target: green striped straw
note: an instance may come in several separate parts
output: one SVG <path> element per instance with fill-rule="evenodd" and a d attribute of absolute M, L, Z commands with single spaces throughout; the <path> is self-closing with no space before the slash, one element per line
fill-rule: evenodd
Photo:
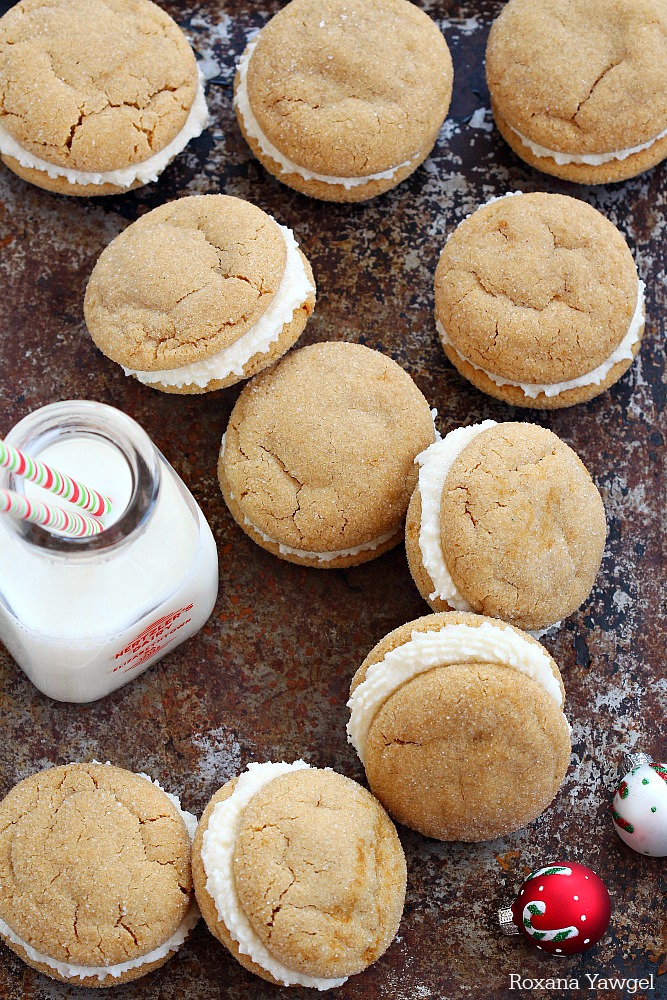
<path fill-rule="evenodd" d="M 110 513 L 112 507 L 111 500 L 81 483 L 8 445 L 0 439 L 0 466 L 58 496 L 96 517 Z"/>
<path fill-rule="evenodd" d="M 0 489 L 0 513 L 6 513 L 54 531 L 60 532 L 70 536 L 84 538 L 99 534 L 103 529 L 101 522 L 65 508 L 51 507 L 39 502 L 32 502 L 23 495 L 4 489 Z"/>

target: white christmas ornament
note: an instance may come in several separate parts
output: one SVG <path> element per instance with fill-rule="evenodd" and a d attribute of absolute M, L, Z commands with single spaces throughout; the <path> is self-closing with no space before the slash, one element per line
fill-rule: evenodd
<path fill-rule="evenodd" d="M 612 807 L 612 817 L 617 833 L 629 847 L 641 854 L 653 857 L 667 857 L 667 765 L 656 762 L 647 754 L 635 754 L 628 757 L 630 769 L 620 783 L 614 795 Z"/>

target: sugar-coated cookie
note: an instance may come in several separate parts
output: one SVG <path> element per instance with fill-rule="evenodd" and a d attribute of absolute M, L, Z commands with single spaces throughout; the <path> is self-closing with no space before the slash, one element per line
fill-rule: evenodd
<path fill-rule="evenodd" d="M 486 74 L 496 123 L 505 140 L 524 161 L 543 172 L 582 184 L 603 184 L 623 180 L 649 169 L 667 156 L 667 0 L 509 0 L 490 30 L 486 56 Z"/>
<path fill-rule="evenodd" d="M 69 764 L 37 773 L 17 784 L 0 804 L 0 937 L 24 962 L 51 978 L 83 987 L 109 987 L 134 980 L 161 966 L 179 949 L 200 916 L 193 898 L 190 854 L 197 818 L 181 810 L 179 801 L 147 777 L 104 764 Z"/>
<path fill-rule="evenodd" d="M 482 391 L 512 405 L 543 409 L 561 408 L 592 399 L 617 381 L 630 366 L 640 347 L 645 321 L 645 288 L 623 235 L 602 214 L 584 202 L 566 196 L 545 193 L 515 194 L 492 200 L 463 221 L 451 235 L 441 254 L 435 277 L 435 323 L 446 354 L 460 373 Z"/>
<path fill-rule="evenodd" d="M 426 616 L 394 630 L 375 646 L 355 675 L 351 688 L 348 736 L 363 763 L 372 792 L 396 820 L 430 837 L 445 840 L 479 841 L 502 836 L 533 821 L 552 801 L 566 773 L 570 756 L 569 727 L 563 711 L 564 691 L 559 670 L 547 651 L 531 636 L 505 623 L 477 615 L 453 612 Z"/>
<path fill-rule="evenodd" d="M 412 173 L 430 153 L 450 105 L 453 75 L 452 61 L 445 39 L 434 22 L 408 0 L 292 0 L 252 39 L 239 62 L 235 83 L 235 108 L 241 130 L 255 156 L 279 181 L 309 196 L 331 201 L 354 202 L 366 200 L 391 189 Z"/>
<path fill-rule="evenodd" d="M 230 511 L 241 528 L 260 546 L 288 561 L 319 568 L 342 568 L 371 560 L 401 542 L 408 503 L 417 481 L 416 455 L 435 440 L 435 431 L 428 403 L 407 373 L 394 360 L 364 346 L 341 342 L 327 342 L 296 351 L 246 385 L 231 414 L 218 465 L 220 485 Z"/>
<path fill-rule="evenodd" d="M 579 456 L 550 430 L 528 423 L 499 423 L 489 420 L 481 424 L 455 429 L 418 456 L 419 482 L 411 500 L 406 523 L 406 549 L 411 572 L 421 594 L 434 611 L 473 611 L 509 622 L 525 630 L 543 630 L 573 613 L 589 595 L 602 560 L 606 536 L 605 512 L 599 492 Z"/>
<path fill-rule="evenodd" d="M 98 348 L 143 383 L 170 393 L 201 393 L 229 386 L 262 370 L 283 355 L 299 338 L 315 305 L 316 290 L 312 270 L 290 230 L 249 202 L 223 195 L 190 196 L 156 208 L 133 223 L 103 251 L 93 271 L 85 294 L 84 311 L 89 331 Z"/>
<path fill-rule="evenodd" d="M 350 779 L 327 769 L 315 769 L 300 761 L 293 763 L 254 763 L 215 794 L 202 815 L 193 844 L 193 875 L 197 899 L 208 928 L 246 969 L 277 985 L 313 987 L 323 991 L 341 985 L 347 977 L 362 971 L 384 954 L 397 932 L 402 913 L 406 886 L 406 866 L 403 851 L 392 821 L 370 793 Z"/>
<path fill-rule="evenodd" d="M 16 174 L 39 187 L 61 194 L 86 196 L 117 194 L 155 180 L 176 155 L 208 126 L 206 102 L 193 51 L 178 25 L 151 0 L 22 0 L 0 19 L 0 158 Z"/>

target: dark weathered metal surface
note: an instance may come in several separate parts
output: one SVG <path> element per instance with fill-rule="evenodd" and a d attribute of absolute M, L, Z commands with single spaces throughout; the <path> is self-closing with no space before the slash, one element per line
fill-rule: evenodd
<path fill-rule="evenodd" d="M 181 195 L 221 191 L 250 199 L 295 229 L 312 262 L 319 284 L 319 305 L 301 343 L 332 338 L 360 341 L 391 354 L 409 371 L 440 414 L 441 431 L 486 418 L 536 420 L 552 428 L 581 454 L 605 495 L 610 535 L 601 574 L 589 602 L 545 642 L 564 672 L 574 747 L 571 769 L 556 802 L 529 828 L 496 842 L 472 846 L 438 844 L 401 829 L 409 866 L 409 896 L 399 936 L 383 960 L 336 993 L 340 998 L 507 998 L 510 972 L 530 977 L 580 976 L 584 996 L 587 974 L 639 977 L 666 968 L 665 873 L 661 861 L 639 858 L 616 838 L 607 813 L 621 748 L 637 747 L 664 758 L 666 620 L 664 598 L 665 420 L 664 318 L 667 313 L 667 169 L 664 164 L 632 182 L 598 189 L 574 187 L 529 170 L 509 151 L 493 128 L 482 68 L 488 25 L 502 5 L 496 0 L 462 3 L 433 0 L 420 4 L 441 24 L 453 52 L 456 71 L 452 111 L 431 159 L 398 189 L 365 206 L 332 206 L 302 198 L 266 175 L 248 153 L 231 110 L 232 68 L 250 30 L 263 24 L 282 3 L 203 0 L 192 5 L 166 3 L 215 75 L 208 86 L 214 126 L 152 186 L 113 200 L 68 200 L 32 188 L 0 168 L 0 434 L 37 406 L 65 398 L 88 396 L 122 408 L 143 424 L 197 496 L 219 542 L 222 584 L 215 613 L 201 634 L 137 680 L 96 705 L 59 705 L 41 696 L 0 648 L 0 795 L 21 778 L 46 765 L 96 758 L 150 773 L 179 794 L 188 810 L 200 811 L 214 790 L 250 760 L 305 758 L 362 780 L 363 772 L 345 737 L 347 687 L 352 674 L 372 645 L 389 630 L 427 611 L 412 584 L 401 548 L 361 568 L 336 573 L 299 569 L 263 553 L 235 525 L 221 500 L 215 474 L 216 451 L 237 391 L 199 397 L 164 396 L 131 380 L 97 352 L 86 333 L 81 311 L 84 286 L 97 256 L 110 239 L 145 210 Z M 446 233 L 488 197 L 514 189 L 562 191 L 592 202 L 626 232 L 648 286 L 649 320 L 641 358 L 620 384 L 586 406 L 545 415 L 512 410 L 474 391 L 445 362 L 432 322 L 432 275 Z M 592 953 L 556 962 L 497 932 L 493 913 L 534 864 L 562 856 L 590 865 L 606 879 L 615 904 L 611 932 Z M 247 974 L 200 926 L 178 956 L 158 972 L 113 994 L 155 1000 L 275 997 L 279 991 Z M 0 948 L 0 996 L 11 1000 L 89 995 L 43 978 Z M 667 977 L 656 977 L 655 998 Z M 560 995 L 537 988 L 531 996 Z M 623 987 L 602 995 L 624 997 Z"/>

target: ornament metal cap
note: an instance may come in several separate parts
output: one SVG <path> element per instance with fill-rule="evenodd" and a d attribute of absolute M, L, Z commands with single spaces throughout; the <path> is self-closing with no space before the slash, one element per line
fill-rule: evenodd
<path fill-rule="evenodd" d="M 520 931 L 514 922 L 513 914 L 511 906 L 498 908 L 497 916 L 501 931 L 507 936 L 512 936 L 519 935 Z"/>
<path fill-rule="evenodd" d="M 625 753 L 623 759 L 623 766 L 625 771 L 629 771 L 644 764 L 651 764 L 654 760 L 651 755 L 641 752 L 633 752 L 631 753 Z"/>

